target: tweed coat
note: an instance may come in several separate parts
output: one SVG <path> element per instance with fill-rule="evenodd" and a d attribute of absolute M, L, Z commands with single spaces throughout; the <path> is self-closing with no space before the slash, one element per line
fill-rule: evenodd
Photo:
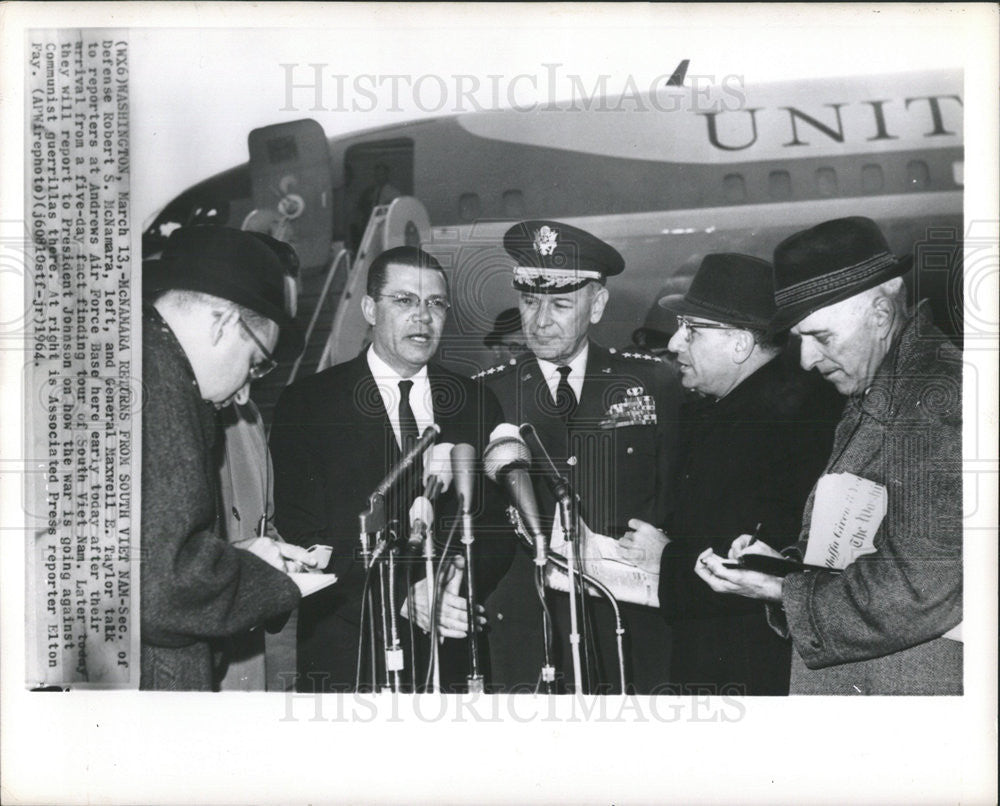
<path fill-rule="evenodd" d="M 297 586 L 285 575 L 251 553 L 236 548 L 221 539 L 218 499 L 217 425 L 213 405 L 202 400 L 193 371 L 173 332 L 153 308 L 144 310 L 143 335 L 144 408 L 142 413 L 141 598 L 141 688 L 163 690 L 210 690 L 212 686 L 212 641 L 241 633 L 292 610 L 300 599 Z"/>
<path fill-rule="evenodd" d="M 941 636 L 962 621 L 961 354 L 931 322 L 928 305 L 922 302 L 879 368 L 867 393 L 850 398 L 837 429 L 826 473 L 850 472 L 887 487 L 888 510 L 874 538 L 875 552 L 858 558 L 841 574 L 810 572 L 791 574 L 784 579 L 781 608 L 768 607 L 772 625 L 793 638 L 791 685 L 792 694 L 960 694 L 962 690 L 962 642 Z M 805 554 L 815 489 L 806 504 L 798 551 Z"/>

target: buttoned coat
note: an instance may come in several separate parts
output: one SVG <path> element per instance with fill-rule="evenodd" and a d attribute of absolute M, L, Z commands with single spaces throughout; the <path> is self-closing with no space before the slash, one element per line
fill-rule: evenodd
<path fill-rule="evenodd" d="M 795 650 L 792 657 L 791 694 L 960 694 L 962 690 L 962 643 L 942 636 L 962 621 L 962 551 L 961 354 L 931 322 L 928 306 L 923 302 L 883 361 L 867 393 L 850 398 L 838 427 L 826 473 L 850 472 L 886 487 L 888 510 L 874 537 L 875 552 L 856 559 L 842 574 L 811 572 L 789 574 L 783 582 L 782 608 L 768 607 L 772 624 L 792 637 Z M 815 489 L 806 503 L 798 552 L 805 555 L 815 494 Z"/>
<path fill-rule="evenodd" d="M 346 690 L 354 687 L 364 569 L 359 540 L 359 514 L 368 507 L 369 496 L 401 455 L 384 403 L 363 353 L 356 358 L 299 381 L 284 390 L 276 409 L 269 443 L 275 471 L 275 522 L 284 539 L 305 547 L 318 544 L 334 547 L 327 571 L 337 574 L 338 583 L 303 600 L 299 615 L 298 665 L 300 689 Z M 493 394 L 468 380 L 432 363 L 427 367 L 435 421 L 442 429 L 437 441 L 472 444 L 480 456 L 487 437 L 499 420 L 499 407 Z M 488 542 L 494 534 L 477 530 L 477 555 L 485 558 L 477 567 L 477 581 L 489 587 L 491 558 L 497 555 Z M 437 538 L 444 539 L 458 506 L 452 490 L 437 501 Z M 475 494 L 474 515 L 479 522 L 498 496 L 479 475 Z M 414 578 L 422 576 L 423 563 L 417 563 Z M 409 629 L 405 621 L 400 621 L 400 630 Z M 391 500 L 386 510 L 395 510 Z"/>

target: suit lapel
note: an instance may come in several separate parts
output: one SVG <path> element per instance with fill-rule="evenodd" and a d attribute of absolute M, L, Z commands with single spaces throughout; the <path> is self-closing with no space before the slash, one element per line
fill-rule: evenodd
<path fill-rule="evenodd" d="M 372 374 L 364 353 L 355 359 L 356 365 L 352 368 L 347 389 L 339 390 L 343 394 L 350 395 L 352 406 L 362 419 L 362 427 L 373 437 L 377 436 L 379 446 L 385 457 L 385 468 L 391 467 L 400 457 L 400 451 L 395 439 L 390 420 L 376 382 Z"/>

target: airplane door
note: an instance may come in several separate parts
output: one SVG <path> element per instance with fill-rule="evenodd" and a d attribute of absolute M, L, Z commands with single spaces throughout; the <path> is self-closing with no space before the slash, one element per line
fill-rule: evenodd
<path fill-rule="evenodd" d="M 317 372 L 355 357 L 369 343 L 368 326 L 361 311 L 360 302 L 366 291 L 368 267 L 376 256 L 389 249 L 402 245 L 419 247 L 429 242 L 431 235 L 430 220 L 424 205 L 414 197 L 402 196 L 383 206 L 377 206 L 373 211 L 363 235 L 357 257 L 350 269 L 344 290 L 337 307 L 327 342 L 317 368 Z"/>
<path fill-rule="evenodd" d="M 331 168 L 328 142 L 322 127 L 313 119 L 305 119 L 255 129 L 248 135 L 249 161 L 254 209 L 243 222 L 243 228 L 267 233 L 294 246 L 303 268 L 324 266 L 329 262 L 333 229 Z"/>

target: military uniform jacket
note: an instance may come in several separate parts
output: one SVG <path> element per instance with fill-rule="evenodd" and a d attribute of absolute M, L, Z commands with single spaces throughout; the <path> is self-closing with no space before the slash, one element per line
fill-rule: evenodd
<path fill-rule="evenodd" d="M 669 368 L 654 356 L 605 349 L 591 341 L 580 400 L 568 423 L 555 411 L 550 391 L 535 357 L 520 359 L 477 375 L 498 397 L 505 421 L 516 425 L 531 422 L 560 472 L 568 478 L 580 500 L 580 513 L 592 531 L 620 538 L 630 518 L 639 518 L 658 525 L 663 524 L 672 506 L 670 476 L 681 390 Z M 532 472 L 541 514 L 549 529 L 557 503 L 539 474 L 543 464 L 534 456 Z"/>

